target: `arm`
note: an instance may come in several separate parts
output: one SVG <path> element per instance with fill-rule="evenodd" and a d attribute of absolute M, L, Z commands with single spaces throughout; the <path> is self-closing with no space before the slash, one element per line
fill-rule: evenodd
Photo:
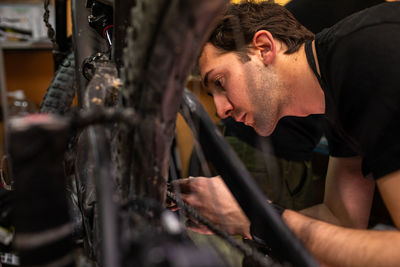
<path fill-rule="evenodd" d="M 400 245 L 400 231 L 379 231 L 352 229 L 330 224 L 307 217 L 287 209 L 283 215 L 283 219 L 292 230 L 302 241 L 315 257 L 322 262 L 334 266 L 397 266 L 400 261 L 400 256 L 398 252 Z M 369 213 L 370 204 L 361 203 L 369 200 L 368 191 L 373 190 L 368 185 L 354 178 L 346 182 L 343 178 L 337 177 L 337 181 L 332 180 L 336 175 L 341 174 L 350 177 L 344 170 L 352 171 L 351 162 L 356 166 L 356 158 L 350 159 L 333 159 L 329 166 L 327 181 L 327 190 L 324 204 L 308 209 L 303 213 L 341 225 L 359 228 L 365 228 Z M 400 197 L 398 193 L 400 189 L 400 170 L 377 180 L 378 187 L 398 229 L 400 228 Z M 360 204 L 361 210 L 357 209 L 356 203 Z M 337 204 L 334 197 L 335 192 L 337 196 Z M 360 193 L 363 188 L 364 194 Z M 345 209 L 340 212 L 340 208 Z"/>
<path fill-rule="evenodd" d="M 323 203 L 301 211 L 302 214 L 337 225 L 356 228 L 366 228 L 368 223 L 373 197 L 374 189 L 374 181 L 366 179 L 361 172 L 361 157 L 341 158 L 337 158 L 331 157 L 329 162 L 325 188 L 324 202 Z"/>
<path fill-rule="evenodd" d="M 377 185 L 382 197 L 385 204 L 397 229 L 400 229 L 400 170 L 398 170 L 377 180 Z"/>
<path fill-rule="evenodd" d="M 328 223 L 305 216 L 297 212 L 286 210 L 283 214 L 283 219 L 290 228 L 320 262 L 335 266 L 397 266 L 400 261 L 400 254 L 397 250 L 400 246 L 400 232 L 363 230 L 347 228 L 333 224 L 339 224 L 356 228 L 365 228 L 367 224 L 372 198 L 374 183 L 362 177 L 360 171 L 360 158 L 337 159 L 333 158 L 329 165 L 326 190 L 326 196 L 323 204 L 307 209 L 304 213 L 332 223 Z M 183 194 L 182 198 L 190 204 L 194 205 L 198 210 L 210 220 L 217 223 L 232 234 L 239 234 L 249 237 L 249 222 L 231 195 L 223 182 L 219 177 L 211 178 L 184 179 L 178 182 Z M 378 180 L 378 188 L 382 191 L 382 196 L 392 215 L 395 219 L 397 228 L 400 229 L 400 197 L 398 193 L 400 189 L 400 170 L 399 172 Z M 216 195 L 223 204 L 215 206 L 210 200 Z"/>
<path fill-rule="evenodd" d="M 380 231 L 352 229 L 334 225 L 313 219 L 287 209 L 283 215 L 284 220 L 296 235 L 319 261 L 330 266 L 398 266 L 400 259 L 400 255 L 399 251 L 400 245 L 400 232 L 396 231 Z"/>
<path fill-rule="evenodd" d="M 356 228 L 364 228 L 367 226 L 370 209 L 372 201 L 374 186 L 374 182 L 368 180 L 363 177 L 360 171 L 361 161 L 359 157 L 341 159 L 335 158 L 331 158 L 329 163 L 324 203 L 302 211 L 305 215 L 332 223 L 338 225 L 355 227 Z M 218 224 L 232 234 L 239 234 L 243 236 L 249 237 L 249 221 L 220 177 L 210 178 L 195 178 L 181 179 L 174 182 L 175 186 L 180 188 L 182 195 L 182 199 L 196 209 L 204 216 L 211 221 Z"/>

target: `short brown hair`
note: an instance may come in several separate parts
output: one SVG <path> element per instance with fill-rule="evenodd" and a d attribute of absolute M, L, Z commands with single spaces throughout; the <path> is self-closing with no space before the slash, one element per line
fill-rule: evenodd
<path fill-rule="evenodd" d="M 286 44 L 287 48 L 284 54 L 290 54 L 296 52 L 305 41 L 314 39 L 314 34 L 300 24 L 288 10 L 281 5 L 269 2 L 256 3 L 248 1 L 243 3 L 229 5 L 221 20 L 213 31 L 208 41 L 216 47 L 224 51 L 228 52 L 232 51 L 241 53 L 246 51 L 247 47 L 251 42 L 255 33 L 260 30 L 266 30 L 270 32 L 273 37 Z"/>

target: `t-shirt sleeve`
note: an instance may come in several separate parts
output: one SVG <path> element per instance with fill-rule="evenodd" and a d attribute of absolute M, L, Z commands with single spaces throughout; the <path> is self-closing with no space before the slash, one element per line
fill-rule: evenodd
<path fill-rule="evenodd" d="M 348 157 L 357 156 L 358 154 L 355 150 L 351 148 L 349 144 L 344 140 L 343 136 L 338 133 L 338 132 L 333 129 L 335 128 L 328 123 L 330 122 L 326 122 L 325 129 L 325 134 L 328 142 L 329 154 L 330 156 L 337 157 Z"/>

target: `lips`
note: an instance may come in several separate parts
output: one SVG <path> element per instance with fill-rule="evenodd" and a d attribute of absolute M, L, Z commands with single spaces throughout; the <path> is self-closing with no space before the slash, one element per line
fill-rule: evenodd
<path fill-rule="evenodd" d="M 236 117 L 235 120 L 238 122 L 243 122 L 244 123 L 245 122 L 246 114 L 247 113 L 243 113 L 243 114 Z"/>
<path fill-rule="evenodd" d="M 243 118 L 243 122 L 246 126 L 250 126 L 253 127 L 253 123 L 250 121 L 251 120 L 247 118 L 247 114 L 245 114 Z"/>

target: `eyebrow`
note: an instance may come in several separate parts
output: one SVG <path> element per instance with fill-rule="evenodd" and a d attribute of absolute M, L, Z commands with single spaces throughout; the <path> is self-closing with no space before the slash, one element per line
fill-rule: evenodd
<path fill-rule="evenodd" d="M 207 88 L 208 87 L 209 77 L 208 77 L 212 70 L 211 70 L 207 72 L 204 77 L 203 82 L 204 86 Z"/>

